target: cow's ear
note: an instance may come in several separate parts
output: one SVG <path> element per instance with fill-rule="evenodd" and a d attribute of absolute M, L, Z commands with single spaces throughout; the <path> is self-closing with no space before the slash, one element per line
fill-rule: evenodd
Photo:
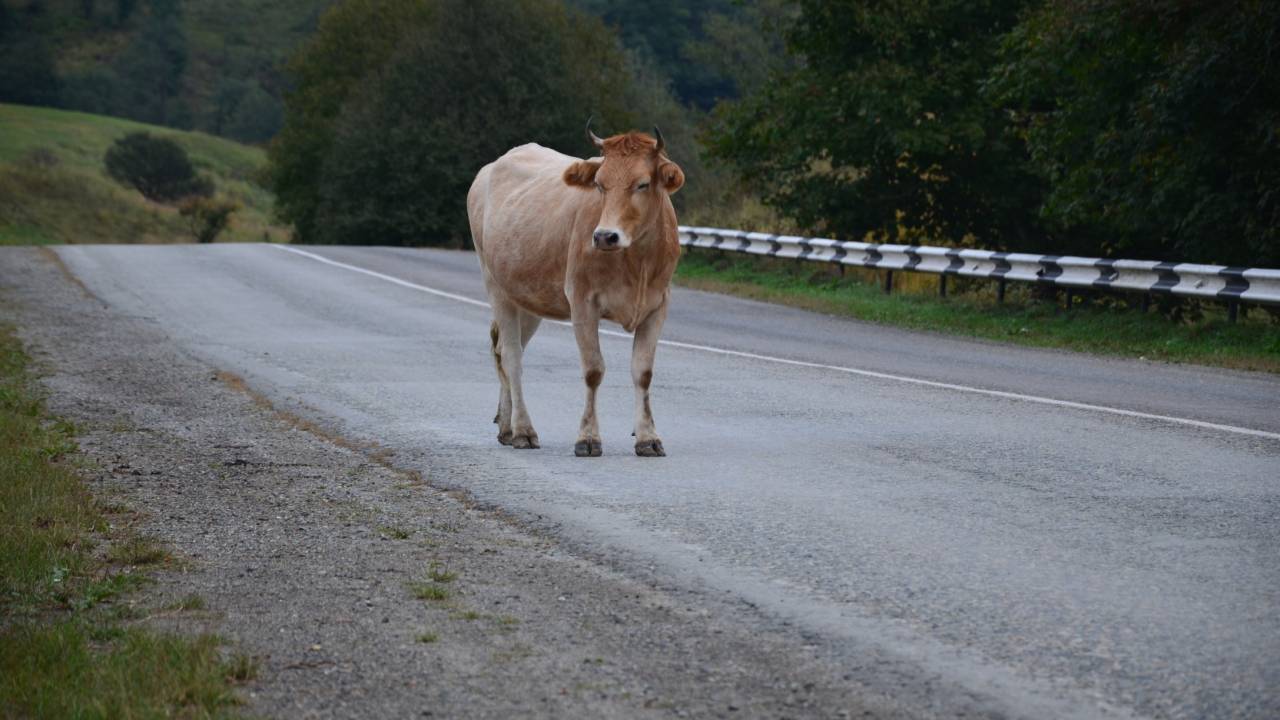
<path fill-rule="evenodd" d="M 593 185 L 595 176 L 600 166 L 601 162 L 589 161 L 578 161 L 569 166 L 563 173 L 563 180 L 567 185 L 579 187 L 590 187 Z"/>
<path fill-rule="evenodd" d="M 667 160 L 660 163 L 658 167 L 658 178 L 668 193 L 672 194 L 679 190 L 684 184 L 685 178 L 684 174 L 680 167 L 673 162 Z"/>

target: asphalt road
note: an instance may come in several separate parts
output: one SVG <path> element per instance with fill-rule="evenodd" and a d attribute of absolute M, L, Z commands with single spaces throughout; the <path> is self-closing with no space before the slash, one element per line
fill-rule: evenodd
<path fill-rule="evenodd" d="M 922 713 L 1051 717 L 1280 717 L 1280 380 L 1265 376 L 1026 349 L 905 332 L 709 294 L 676 290 L 652 385 L 655 415 L 669 458 L 633 457 L 627 339 L 603 340 L 607 371 L 598 402 L 606 456 L 587 460 L 572 455 L 583 390 L 570 329 L 545 323 L 525 356 L 526 397 L 543 449 L 520 452 L 498 445 L 492 420 L 497 386 L 488 352 L 488 316 L 474 256 L 457 252 L 366 248 L 307 248 L 305 253 L 259 245 L 210 246 L 72 246 L 57 249 L 67 266 L 100 300 L 122 312 L 150 319 L 193 355 L 240 375 L 279 405 L 395 451 L 397 461 L 555 534 L 584 555 L 689 591 L 689 599 L 752 605 L 762 623 L 786 625 L 823 651 L 843 654 L 850 677 L 919 705 Z"/>

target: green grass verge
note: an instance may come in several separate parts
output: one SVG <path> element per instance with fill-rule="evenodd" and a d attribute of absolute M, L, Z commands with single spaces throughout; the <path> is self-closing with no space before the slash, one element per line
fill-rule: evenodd
<path fill-rule="evenodd" d="M 211 175 L 219 193 L 242 206 L 219 241 L 286 241 L 288 230 L 271 222 L 273 195 L 254 181 L 266 158 L 263 150 L 197 132 L 184 132 L 116 118 L 44 108 L 0 104 L 0 245 L 105 242 L 189 242 L 193 239 L 175 207 L 152 202 L 106 176 L 102 158 L 112 143 L 129 132 L 144 131 L 171 138 L 186 149 L 198 171 Z"/>
<path fill-rule="evenodd" d="M 58 460 L 75 449 L 72 427 L 49 418 L 26 370 L 28 359 L 10 328 L 0 328 L 0 716 L 32 718 L 228 717 L 237 714 L 235 684 L 252 676 L 252 661 L 242 656 L 224 658 L 220 641 L 210 634 L 193 637 L 154 631 L 134 621 L 146 615 L 123 597 L 146 582 L 143 567 L 168 561 L 168 552 L 126 530 L 112 530 L 107 509 L 95 502 L 83 482 Z"/>
<path fill-rule="evenodd" d="M 951 280 L 955 289 L 947 299 L 936 296 L 937 277 L 914 274 L 896 273 L 894 295 L 885 295 L 870 272 L 850 270 L 844 279 L 823 265 L 728 255 L 722 257 L 707 251 L 686 252 L 676 273 L 677 284 L 912 329 L 927 330 L 1033 346 L 1065 349 L 1104 354 L 1280 373 L 1280 321 L 1258 308 L 1236 324 L 1227 323 L 1224 310 L 1206 305 L 1203 317 L 1193 322 L 1174 322 L 1154 312 L 1142 313 L 1114 300 L 1066 310 L 1053 303 L 1033 300 L 1027 286 L 1010 284 L 1004 305 L 996 303 L 990 282 Z"/>

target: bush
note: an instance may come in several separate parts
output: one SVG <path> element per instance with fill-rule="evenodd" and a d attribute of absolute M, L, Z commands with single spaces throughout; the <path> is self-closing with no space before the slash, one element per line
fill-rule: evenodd
<path fill-rule="evenodd" d="M 169 139 L 156 137 L 144 132 L 134 132 L 120 139 L 109 148 L 104 159 L 107 172 L 116 181 L 136 189 L 149 199 L 160 202 L 167 202 L 190 196 L 210 197 L 213 193 L 213 182 L 206 177 L 197 175 L 187 154 L 177 143 Z"/>
<path fill-rule="evenodd" d="M 229 224 L 230 216 L 240 207 L 236 203 L 223 199 L 215 199 L 196 196 L 188 196 L 179 205 L 179 212 L 187 221 L 190 230 L 198 243 L 212 243 Z"/>

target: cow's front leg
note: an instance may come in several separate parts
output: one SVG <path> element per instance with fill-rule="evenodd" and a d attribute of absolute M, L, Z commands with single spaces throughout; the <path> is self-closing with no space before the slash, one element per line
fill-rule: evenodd
<path fill-rule="evenodd" d="M 632 375 L 636 399 L 636 416 L 634 434 L 636 438 L 635 451 L 637 455 L 645 457 L 658 457 L 665 456 L 663 445 L 656 432 L 651 410 L 649 390 L 657 344 L 667 311 L 667 303 L 664 299 L 663 304 L 643 321 L 634 333 L 632 361 Z"/>
<path fill-rule="evenodd" d="M 599 457 L 602 453 L 602 445 L 596 413 L 596 392 L 603 378 L 605 369 L 603 357 L 600 351 L 598 334 L 599 314 L 594 307 L 582 307 L 581 309 L 575 308 L 573 314 L 573 325 L 576 339 L 580 352 L 583 375 L 586 387 L 586 402 L 575 447 L 575 455 L 579 457 Z"/>

